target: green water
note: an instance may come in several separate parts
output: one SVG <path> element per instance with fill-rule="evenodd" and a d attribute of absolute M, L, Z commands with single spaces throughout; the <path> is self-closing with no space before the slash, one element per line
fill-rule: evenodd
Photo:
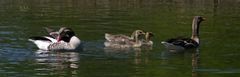
<path fill-rule="evenodd" d="M 240 64 L 239 60 L 240 56 L 240 37 L 238 32 L 240 32 L 240 0 L 0 0 L 0 71 L 1 77 L 240 77 Z M 42 28 L 48 26 L 56 29 L 63 26 L 69 27 L 73 29 L 81 40 L 83 44 L 83 49 L 76 52 L 55 52 L 43 53 L 44 51 L 39 50 L 34 44 L 28 41 L 28 37 L 39 35 L 47 35 Z M 153 42 L 154 40 L 154 46 L 150 49 L 141 48 L 143 49 L 116 50 L 104 48 L 104 33 L 119 33 L 128 35 L 137 29 L 141 29 L 146 31 L 150 31 L 154 33 Z M 201 44 L 198 50 L 191 50 L 194 52 L 178 53 L 168 53 L 160 42 L 172 37 L 183 36 L 190 37 L 191 33 L 191 28 L 192 18 L 197 15 L 202 16 L 206 18 L 206 21 L 202 22 L 200 29 Z"/>

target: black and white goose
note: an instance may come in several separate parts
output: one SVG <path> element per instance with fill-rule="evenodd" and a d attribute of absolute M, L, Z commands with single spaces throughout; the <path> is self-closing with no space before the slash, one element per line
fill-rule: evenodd
<path fill-rule="evenodd" d="M 39 49 L 44 50 L 56 51 L 59 50 L 75 50 L 79 46 L 81 41 L 80 40 L 77 36 L 76 38 L 74 31 L 72 29 L 64 27 L 63 27 L 57 32 L 56 33 L 58 34 L 57 39 L 52 37 L 47 36 L 37 37 L 30 37 L 29 41 L 31 41 L 35 44 L 36 44 Z"/>
<path fill-rule="evenodd" d="M 198 47 L 200 42 L 199 41 L 199 27 L 201 22 L 204 21 L 205 18 L 204 18 L 200 16 L 196 16 L 193 18 L 192 27 L 192 34 L 191 38 L 184 38 L 178 37 L 180 38 L 175 38 L 169 39 L 166 41 L 161 42 L 167 49 L 172 50 L 180 50 L 189 49 L 196 48 Z"/>

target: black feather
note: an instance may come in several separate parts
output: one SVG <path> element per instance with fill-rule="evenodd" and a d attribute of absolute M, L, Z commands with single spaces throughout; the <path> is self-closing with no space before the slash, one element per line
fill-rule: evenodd
<path fill-rule="evenodd" d="M 44 37 L 37 36 L 35 37 L 29 37 L 29 39 L 36 40 L 41 40 L 48 41 L 52 42 L 52 41 Z"/>

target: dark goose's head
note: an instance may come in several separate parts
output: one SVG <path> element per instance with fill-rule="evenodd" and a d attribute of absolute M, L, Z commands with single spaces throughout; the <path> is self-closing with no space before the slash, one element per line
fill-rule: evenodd
<path fill-rule="evenodd" d="M 203 20 L 204 22 L 205 18 L 201 16 L 195 16 L 194 18 L 194 22 L 195 20 L 197 24 L 200 24 Z"/>
<path fill-rule="evenodd" d="M 201 16 L 196 16 L 193 18 L 192 27 L 192 36 L 195 37 L 197 36 L 198 38 L 199 34 L 199 27 L 201 22 L 205 20 L 206 19 Z"/>
<path fill-rule="evenodd" d="M 200 23 L 205 20 L 205 18 L 201 16 L 196 16 L 193 18 L 192 27 L 192 34 L 191 39 L 192 39 L 199 43 L 199 31 Z"/>

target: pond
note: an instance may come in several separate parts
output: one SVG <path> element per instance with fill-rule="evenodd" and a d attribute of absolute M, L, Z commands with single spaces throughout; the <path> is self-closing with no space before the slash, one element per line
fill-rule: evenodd
<path fill-rule="evenodd" d="M 240 37 L 238 32 L 240 32 L 240 0 L 0 0 L 0 69 L 1 77 L 240 77 L 240 64 L 239 60 L 240 56 Z M 64 26 L 72 28 L 81 40 L 83 45 L 82 49 L 75 52 L 54 52 L 44 53 L 44 51 L 38 49 L 32 42 L 28 41 L 29 36 L 38 36 L 47 35 L 43 28 L 44 27 L 50 27 L 56 29 Z M 123 34 L 130 35 L 133 31 L 138 29 L 155 33 L 153 39 L 154 44 L 152 48 L 139 48 L 118 50 L 105 48 L 103 43 L 105 42 L 104 33 Z M 170 38 L 180 36 L 190 37 L 192 20 L 194 16 L 202 16 L 206 18 L 206 21 L 202 22 L 200 29 L 200 47 L 192 52 L 178 53 L 169 53 L 160 42 Z"/>

